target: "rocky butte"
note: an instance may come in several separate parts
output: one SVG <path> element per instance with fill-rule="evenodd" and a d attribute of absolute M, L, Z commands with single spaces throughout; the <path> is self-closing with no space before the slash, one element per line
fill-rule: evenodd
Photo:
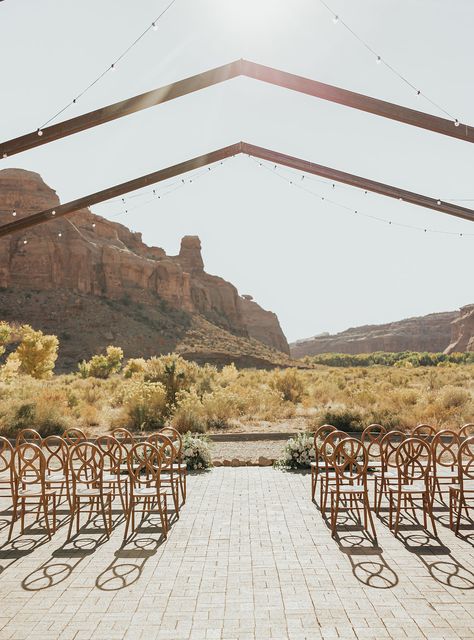
<path fill-rule="evenodd" d="M 205 273 L 199 237 L 184 236 L 178 256 L 168 256 L 162 248 L 146 246 L 140 233 L 134 233 L 124 226 L 94 214 L 87 208 L 65 217 L 29 229 L 26 234 L 18 233 L 0 240 L 0 318 L 13 322 L 28 322 L 34 326 L 58 334 L 61 340 L 60 367 L 73 366 L 76 358 L 87 357 L 112 342 L 124 349 L 126 356 L 144 356 L 175 350 L 198 360 L 216 362 L 236 361 L 245 364 L 267 365 L 288 362 L 289 347 L 276 315 L 263 309 L 248 296 L 240 296 L 235 286 L 221 278 Z M 37 173 L 18 169 L 0 170 L 0 224 L 10 223 L 14 210 L 18 218 L 59 204 L 59 198 Z"/>

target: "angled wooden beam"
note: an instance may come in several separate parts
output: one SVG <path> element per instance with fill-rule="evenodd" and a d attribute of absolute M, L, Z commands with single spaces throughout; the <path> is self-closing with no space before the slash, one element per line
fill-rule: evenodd
<path fill-rule="evenodd" d="M 296 169 L 302 172 L 317 175 L 334 182 L 341 182 L 362 189 L 400 200 L 470 221 L 474 221 L 474 210 L 410 191 L 331 168 L 243 142 L 242 147 L 242 152 L 267 161 Z"/>
<path fill-rule="evenodd" d="M 235 155 L 241 152 L 241 143 L 237 143 L 188 160 L 183 162 L 116 185 L 61 205 L 44 210 L 16 220 L 0 227 L 0 238 L 59 218 L 84 208 L 103 202 L 149 185 L 157 183 Z"/>
<path fill-rule="evenodd" d="M 240 75 L 363 111 L 468 142 L 474 142 L 474 127 L 461 123 L 457 127 L 453 121 L 341 88 L 244 60 L 238 60 L 159 88 L 44 128 L 40 137 L 37 131 L 0 143 L 0 158 L 10 156 L 40 146 L 85 130 L 223 82 Z"/>
<path fill-rule="evenodd" d="M 459 206 L 430 197 L 334 169 L 305 160 L 243 142 L 234 144 L 120 184 L 108 188 L 53 208 L 42 211 L 0 226 L 0 238 L 61 217 L 90 206 L 187 172 L 240 153 L 244 153 L 271 162 L 316 175 L 389 197 L 401 199 L 409 203 L 474 222 L 474 210 Z"/>

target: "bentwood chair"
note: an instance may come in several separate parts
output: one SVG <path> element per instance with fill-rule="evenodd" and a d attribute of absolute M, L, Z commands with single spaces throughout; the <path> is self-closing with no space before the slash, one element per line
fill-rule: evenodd
<path fill-rule="evenodd" d="M 61 437 L 57 435 L 50 435 L 43 439 L 41 447 L 45 457 L 46 472 L 45 477 L 45 481 L 48 488 L 59 487 L 59 493 L 58 500 L 61 502 L 64 490 L 70 507 L 71 506 L 70 491 L 68 472 L 68 464 L 69 450 L 66 441 Z"/>
<path fill-rule="evenodd" d="M 69 446 L 71 446 L 86 440 L 86 435 L 81 429 L 77 428 L 67 428 L 64 432 L 62 437 L 66 442 Z"/>
<path fill-rule="evenodd" d="M 474 435 L 474 423 L 467 423 L 460 429 L 459 433 L 459 437 L 462 438 L 466 438 L 471 436 Z"/>
<path fill-rule="evenodd" d="M 427 529 L 427 516 L 429 516 L 435 537 L 437 534 L 436 525 L 431 506 L 430 492 L 429 473 L 431 456 L 430 447 L 426 441 L 419 438 L 408 438 L 399 445 L 396 452 L 397 483 L 388 487 L 389 499 L 389 527 L 394 530 L 395 536 L 398 533 L 402 504 L 405 512 L 408 508 L 408 502 L 415 518 L 415 504 L 414 500 L 421 499 L 421 505 L 423 512 L 423 527 Z M 393 519 L 395 511 L 395 522 Z"/>
<path fill-rule="evenodd" d="M 9 534 L 11 540 L 14 525 L 20 511 L 21 523 L 21 534 L 24 534 L 26 509 L 28 501 L 38 502 L 36 522 L 42 510 L 47 533 L 49 540 L 56 529 L 56 491 L 47 487 L 46 479 L 46 462 L 44 454 L 38 445 L 31 443 L 22 443 L 15 448 L 12 463 L 14 489 L 13 494 L 13 511 Z M 49 511 L 50 503 L 52 503 L 52 527 L 49 520 Z"/>
<path fill-rule="evenodd" d="M 321 446 L 321 454 L 323 462 L 323 468 L 320 480 L 320 509 L 322 514 L 325 514 L 330 485 L 335 483 L 336 478 L 336 474 L 334 470 L 335 458 L 335 451 L 337 446 L 340 442 L 348 437 L 346 432 L 336 430 L 328 433 Z"/>
<path fill-rule="evenodd" d="M 119 427 L 112 431 L 112 436 L 121 444 L 123 457 L 120 463 L 120 471 L 123 472 L 128 473 L 128 469 L 127 460 L 128 454 L 133 447 L 136 443 L 134 435 L 127 429 L 123 427 Z"/>
<path fill-rule="evenodd" d="M 170 490 L 174 504 L 176 517 L 179 518 L 179 478 L 174 466 L 176 459 L 176 449 L 171 439 L 163 433 L 158 432 L 147 437 L 147 441 L 154 445 L 160 451 L 161 461 L 161 477 L 160 482 L 162 486 Z"/>
<path fill-rule="evenodd" d="M 321 472 L 322 472 L 324 463 L 322 458 L 321 449 L 322 443 L 328 434 L 337 430 L 334 426 L 325 424 L 316 429 L 314 436 L 314 441 L 315 461 L 310 463 L 311 471 L 311 495 L 313 502 L 315 499 L 318 477 Z"/>
<path fill-rule="evenodd" d="M 126 512 L 128 497 L 128 478 L 126 474 L 121 475 L 121 464 L 124 458 L 127 455 L 123 447 L 115 437 L 108 435 L 98 436 L 95 444 L 102 451 L 104 462 L 104 471 L 102 481 L 107 486 L 112 489 L 112 499 L 115 499 L 117 488 L 123 511 Z"/>
<path fill-rule="evenodd" d="M 95 505 L 97 514 L 101 513 L 107 538 L 109 538 L 112 526 L 112 490 L 104 487 L 103 479 L 104 475 L 104 457 L 100 449 L 94 444 L 87 442 L 79 442 L 71 448 L 69 456 L 69 465 L 72 481 L 71 500 L 72 504 L 68 538 L 70 541 L 74 519 L 76 517 L 76 534 L 79 533 L 80 515 L 84 500 L 90 505 L 88 521 L 90 521 Z"/>
<path fill-rule="evenodd" d="M 42 442 L 42 437 L 39 432 L 30 428 L 26 428 L 21 430 L 17 433 L 16 440 L 16 446 L 25 443 L 30 442 L 40 447 Z"/>
<path fill-rule="evenodd" d="M 458 483 L 450 487 L 450 527 L 458 536 L 460 527 L 462 508 L 468 516 L 468 509 L 473 507 L 472 501 L 469 505 L 468 500 L 474 500 L 474 436 L 470 436 L 460 444 L 458 454 Z"/>
<path fill-rule="evenodd" d="M 13 495 L 13 471 L 12 467 L 13 455 L 14 450 L 10 442 L 7 438 L 0 436 L 0 489 L 6 492 L 7 496 L 12 497 Z"/>
<path fill-rule="evenodd" d="M 187 481 L 187 465 L 183 460 L 183 442 L 181 434 L 175 429 L 171 427 L 164 427 L 160 431 L 169 437 L 172 441 L 175 448 L 175 460 L 173 464 L 173 470 L 178 476 L 183 505 L 186 501 Z"/>
<path fill-rule="evenodd" d="M 368 523 L 370 522 L 374 540 L 376 540 L 376 533 L 371 513 L 369 500 L 367 480 L 368 451 L 362 442 L 355 438 L 346 438 L 337 444 L 334 454 L 335 484 L 329 488 L 331 496 L 331 523 L 332 535 L 336 536 L 337 517 L 342 496 L 347 504 L 348 497 L 351 510 L 354 502 L 360 521 L 359 502 L 363 509 L 363 528 L 368 531 Z"/>
<path fill-rule="evenodd" d="M 400 431 L 394 430 L 386 433 L 382 438 L 380 443 L 381 457 L 382 465 L 379 472 L 374 473 L 374 510 L 378 516 L 381 508 L 382 495 L 388 496 L 388 488 L 391 482 L 397 481 L 397 465 L 396 456 L 398 448 L 405 438 L 406 434 Z"/>
<path fill-rule="evenodd" d="M 362 431 L 361 442 L 366 446 L 368 457 L 368 468 L 375 469 L 379 469 L 382 467 L 381 442 L 387 431 L 382 425 L 376 424 L 371 424 Z"/>
<path fill-rule="evenodd" d="M 411 433 L 411 437 L 419 438 L 430 442 L 432 438 L 436 435 L 437 431 L 433 426 L 426 424 L 420 424 L 413 428 Z"/>
<path fill-rule="evenodd" d="M 458 476 L 458 471 L 457 467 L 459 446 L 460 442 L 458 433 L 454 431 L 446 429 L 438 432 L 434 437 L 431 443 L 432 466 L 429 473 L 431 496 L 431 504 L 433 509 L 436 489 L 442 502 L 442 486 L 449 492 L 449 487 L 441 481 L 447 481 L 450 483 L 457 482 Z"/>
<path fill-rule="evenodd" d="M 145 514 L 151 515 L 157 512 L 160 517 L 164 537 L 167 537 L 169 526 L 167 510 L 167 490 L 162 487 L 161 480 L 162 458 L 161 451 L 149 442 L 142 442 L 134 445 L 128 454 L 127 459 L 130 482 L 130 495 L 126 513 L 126 526 L 124 534 L 126 540 L 130 527 L 132 532 L 135 531 L 135 514 L 140 503 L 143 508 L 138 512 L 142 515 L 140 523 L 145 519 Z"/>

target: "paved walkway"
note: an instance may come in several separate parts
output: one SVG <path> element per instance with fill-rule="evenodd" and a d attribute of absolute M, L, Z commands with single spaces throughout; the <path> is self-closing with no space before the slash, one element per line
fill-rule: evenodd
<path fill-rule="evenodd" d="M 374 549 L 355 526 L 341 531 L 340 544 L 332 539 L 318 511 L 309 498 L 309 476 L 262 468 L 225 468 L 190 478 L 188 500 L 166 543 L 160 545 L 158 529 L 149 534 L 143 527 L 134 542 L 121 549 L 122 525 L 117 526 L 110 541 L 96 546 L 102 534 L 89 526 L 74 543 L 65 544 L 66 527 L 62 527 L 50 542 L 37 546 L 43 537 L 37 528 L 5 545 L 6 530 L 0 530 L 0 640 L 85 639 L 199 640 L 204 639 L 244 640 L 342 638 L 419 638 L 474 639 L 474 531 L 467 540 L 458 540 L 446 528 L 440 525 L 441 544 L 409 525 L 402 527 L 403 540 L 396 540 L 384 525 L 377 521 L 380 548 Z M 5 525 L 5 514 L 0 515 L 0 526 Z"/>

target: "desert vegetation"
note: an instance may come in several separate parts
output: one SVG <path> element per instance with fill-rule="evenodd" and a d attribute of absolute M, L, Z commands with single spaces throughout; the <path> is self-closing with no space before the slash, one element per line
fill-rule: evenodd
<path fill-rule="evenodd" d="M 341 429 L 356 430 L 374 422 L 393 428 L 409 428 L 420 422 L 427 422 L 438 428 L 457 427 L 474 420 L 474 368 L 472 353 L 433 365 L 387 366 L 383 364 L 337 367 L 319 364 L 305 369 L 292 368 L 267 370 L 238 369 L 232 364 L 219 369 L 210 365 L 200 366 L 175 354 L 157 357 L 124 361 L 121 348 L 109 346 L 105 352 L 78 364 L 77 373 L 54 375 L 54 365 L 57 355 L 58 339 L 26 326 L 15 329 L 2 322 L 0 328 L 0 432 L 10 436 L 25 427 L 37 428 L 43 434 L 58 433 L 67 427 L 78 426 L 92 435 L 121 426 L 137 431 L 150 431 L 169 424 L 181 431 L 202 433 L 252 424 L 271 430 L 273 423 L 288 422 L 290 429 L 302 428 L 310 431 L 322 424 L 329 423 Z"/>

